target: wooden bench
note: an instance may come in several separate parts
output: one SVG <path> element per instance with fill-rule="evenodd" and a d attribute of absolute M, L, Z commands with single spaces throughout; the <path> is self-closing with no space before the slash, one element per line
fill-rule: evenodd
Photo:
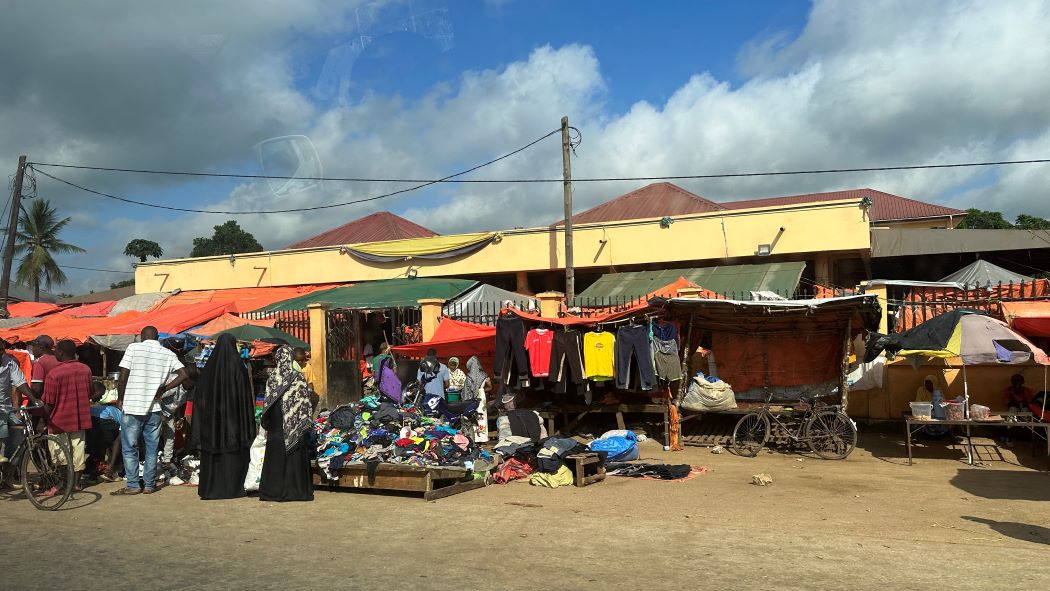
<path fill-rule="evenodd" d="M 411 492 L 421 493 L 424 500 L 431 501 L 486 486 L 489 482 L 489 477 L 466 480 L 470 473 L 463 467 L 424 467 L 409 465 L 383 463 L 378 465 L 374 473 L 370 477 L 366 464 L 346 464 L 340 469 L 336 479 L 331 479 L 318 468 L 314 468 L 313 481 L 314 485 L 343 489 L 356 489 Z"/>
<path fill-rule="evenodd" d="M 575 486 L 582 487 L 602 481 L 606 478 L 606 471 L 604 466 L 598 453 L 582 453 L 565 456 L 566 464 L 573 473 Z M 589 469 L 592 465 L 594 469 Z"/>

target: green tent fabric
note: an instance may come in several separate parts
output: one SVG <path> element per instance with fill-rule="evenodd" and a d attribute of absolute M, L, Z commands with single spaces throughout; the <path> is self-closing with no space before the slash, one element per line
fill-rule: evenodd
<path fill-rule="evenodd" d="M 708 290 L 748 299 L 751 291 L 770 291 L 789 297 L 795 290 L 805 266 L 805 262 L 782 262 L 750 265 L 729 265 L 710 267 L 614 273 L 604 274 L 593 284 L 577 295 L 578 301 L 593 298 L 639 298 L 668 285 L 682 277 Z"/>
<path fill-rule="evenodd" d="M 229 334 L 241 342 L 250 342 L 258 340 L 275 343 L 282 341 L 288 345 L 294 347 L 301 347 L 305 349 L 309 349 L 309 345 L 303 341 L 283 331 L 270 327 L 251 325 L 243 325 L 222 331 L 210 337 L 216 339 L 223 334 Z"/>
<path fill-rule="evenodd" d="M 477 285 L 478 281 L 458 279 L 432 278 L 400 278 L 360 283 L 313 293 L 273 304 L 258 311 L 269 312 L 306 309 L 309 304 L 318 303 L 329 303 L 335 309 L 376 309 L 406 307 L 417 307 L 420 299 L 437 298 L 447 300 L 454 298 Z"/>

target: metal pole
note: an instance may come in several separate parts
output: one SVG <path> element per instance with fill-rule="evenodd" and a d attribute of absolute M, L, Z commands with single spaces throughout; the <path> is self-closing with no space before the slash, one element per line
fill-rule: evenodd
<path fill-rule="evenodd" d="M 0 318 L 9 318 L 7 307 L 9 296 L 10 281 L 19 214 L 21 210 L 20 203 L 26 159 L 26 155 L 20 155 L 14 179 L 10 215 L 3 256 L 3 272 L 0 278 Z"/>
<path fill-rule="evenodd" d="M 572 193 L 570 153 L 571 149 L 569 137 L 569 119 L 565 115 L 561 120 L 562 151 L 563 161 L 563 183 L 565 247 L 565 279 L 566 285 L 565 289 L 567 306 L 573 306 L 575 295 L 573 250 Z"/>

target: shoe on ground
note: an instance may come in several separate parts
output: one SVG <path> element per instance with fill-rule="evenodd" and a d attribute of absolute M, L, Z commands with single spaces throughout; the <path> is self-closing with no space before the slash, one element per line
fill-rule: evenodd
<path fill-rule="evenodd" d="M 47 490 L 37 495 L 42 498 L 49 498 L 57 496 L 59 494 L 59 490 L 55 487 L 52 487 Z"/>

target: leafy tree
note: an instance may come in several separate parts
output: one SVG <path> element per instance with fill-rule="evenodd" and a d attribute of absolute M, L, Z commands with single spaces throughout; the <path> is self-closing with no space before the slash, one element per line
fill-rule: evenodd
<path fill-rule="evenodd" d="M 242 229 L 236 221 L 230 220 L 223 224 L 214 226 L 214 233 L 212 237 L 199 237 L 193 239 L 193 247 L 190 257 L 196 257 L 234 254 L 263 251 L 263 247 L 252 234 Z"/>
<path fill-rule="evenodd" d="M 49 290 L 55 285 L 64 284 L 68 279 L 53 257 L 54 254 L 84 253 L 84 249 L 60 240 L 59 235 L 72 218 L 59 219 L 56 211 L 46 199 L 36 199 L 28 210 L 23 210 L 20 216 L 14 252 L 22 257 L 16 275 L 18 281 L 34 288 L 34 301 L 39 301 L 41 283 Z"/>
<path fill-rule="evenodd" d="M 117 289 L 125 287 L 130 287 L 135 285 L 135 279 L 126 279 L 110 284 L 110 289 Z"/>
<path fill-rule="evenodd" d="M 163 251 L 160 245 L 153 241 L 138 238 L 130 241 L 126 246 L 123 254 L 127 256 L 137 257 L 140 262 L 146 262 L 148 257 L 159 258 L 163 255 Z"/>
<path fill-rule="evenodd" d="M 1016 218 L 1015 227 L 1019 229 L 1030 230 L 1050 230 L 1050 221 L 1039 217 L 1026 214 L 1021 214 Z"/>
<path fill-rule="evenodd" d="M 55 295 L 56 298 L 61 300 L 62 299 L 66 299 L 74 297 L 76 297 L 72 294 L 63 292 Z"/>
<path fill-rule="evenodd" d="M 975 208 L 967 209 L 966 215 L 956 228 L 969 229 L 1007 229 L 1014 228 L 1012 224 L 1003 218 L 1001 212 L 979 210 Z"/>

